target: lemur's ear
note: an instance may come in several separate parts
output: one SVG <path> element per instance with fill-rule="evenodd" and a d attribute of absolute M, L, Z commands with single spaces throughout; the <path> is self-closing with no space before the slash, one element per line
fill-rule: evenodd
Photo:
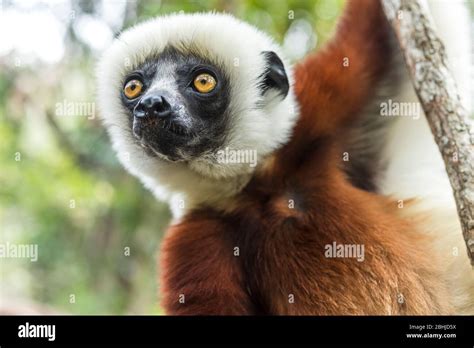
<path fill-rule="evenodd" d="M 264 56 L 266 63 L 266 69 L 263 75 L 264 75 L 262 89 L 262 94 L 265 94 L 268 90 L 273 89 L 281 95 L 283 99 L 287 96 L 289 89 L 289 83 L 288 79 L 283 63 L 276 53 L 272 51 L 263 51 L 262 54 Z"/>

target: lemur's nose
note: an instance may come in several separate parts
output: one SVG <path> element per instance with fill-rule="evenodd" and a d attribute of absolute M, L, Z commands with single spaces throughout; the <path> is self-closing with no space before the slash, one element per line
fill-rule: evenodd
<path fill-rule="evenodd" d="M 170 116 L 171 111 L 171 107 L 169 103 L 163 95 L 154 94 L 143 97 L 137 105 L 134 110 L 134 116 L 139 117 L 158 117 L 162 118 Z"/>

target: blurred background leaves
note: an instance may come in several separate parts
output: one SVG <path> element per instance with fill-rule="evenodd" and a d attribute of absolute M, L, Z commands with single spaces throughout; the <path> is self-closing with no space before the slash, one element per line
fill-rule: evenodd
<path fill-rule="evenodd" d="M 2 0 L 0 7 L 0 243 L 37 244 L 39 251 L 38 262 L 31 262 L 27 259 L 0 258 L 0 305 L 25 302 L 39 303 L 56 311 L 67 313 L 113 314 L 130 313 L 159 313 L 156 257 L 159 243 L 170 217 L 168 208 L 159 202 L 119 165 L 112 151 L 105 132 L 98 120 L 94 102 L 95 87 L 94 70 L 100 54 L 123 29 L 143 20 L 174 12 L 219 11 L 229 12 L 267 32 L 282 44 L 289 57 L 295 61 L 324 42 L 330 36 L 344 0 L 196 0 L 130 1 L 116 0 L 94 1 L 28 1 Z M 93 114 L 61 114 L 57 108 L 68 103 L 84 103 L 93 108 Z"/>

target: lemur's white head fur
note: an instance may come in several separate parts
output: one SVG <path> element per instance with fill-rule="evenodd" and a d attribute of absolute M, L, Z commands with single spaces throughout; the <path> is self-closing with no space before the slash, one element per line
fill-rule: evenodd
<path fill-rule="evenodd" d="M 222 155 L 238 155 L 237 150 L 252 151 L 257 157 L 257 164 L 288 140 L 296 118 L 297 108 L 291 86 L 291 71 L 277 44 L 265 34 L 251 26 L 225 14 L 210 13 L 206 14 L 179 14 L 156 18 L 133 27 L 120 35 L 102 57 L 98 67 L 98 101 L 101 117 L 108 130 L 119 159 L 130 172 L 141 179 L 160 199 L 169 200 L 178 197 L 185 199 L 185 204 L 194 205 L 204 201 L 217 202 L 219 198 L 233 195 L 246 184 L 256 167 L 245 163 L 229 163 Z M 165 104 L 172 109 L 174 103 L 181 104 L 172 110 L 180 119 L 176 134 L 169 133 L 176 128 L 165 122 L 143 124 L 136 112 L 139 99 L 153 93 L 162 93 L 170 100 Z M 200 95 L 195 96 L 183 80 L 194 71 L 193 65 L 203 64 L 217 71 L 217 85 L 221 87 L 222 97 L 210 102 Z M 148 74 L 148 82 L 144 81 L 144 92 L 130 106 L 123 94 L 124 85 L 137 69 Z M 269 76 L 272 63 L 277 63 L 276 76 Z M 196 122 L 192 110 L 199 110 L 201 117 Z M 142 130 L 150 139 L 140 138 Z M 184 140 L 180 138 L 184 133 L 188 137 Z M 198 127 L 190 130 L 185 127 Z M 194 144 L 199 150 L 194 151 Z"/>

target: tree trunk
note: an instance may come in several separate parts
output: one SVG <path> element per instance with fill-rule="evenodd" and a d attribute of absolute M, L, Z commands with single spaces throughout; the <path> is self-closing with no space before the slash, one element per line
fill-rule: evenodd
<path fill-rule="evenodd" d="M 448 68 L 444 46 L 436 32 L 430 14 L 423 8 L 418 0 L 382 0 L 383 9 L 394 30 L 399 43 L 415 89 L 423 108 L 435 139 L 442 155 L 453 191 L 471 264 L 474 265 L 474 140 L 469 123 L 467 112 L 461 104 L 454 79 Z"/>

